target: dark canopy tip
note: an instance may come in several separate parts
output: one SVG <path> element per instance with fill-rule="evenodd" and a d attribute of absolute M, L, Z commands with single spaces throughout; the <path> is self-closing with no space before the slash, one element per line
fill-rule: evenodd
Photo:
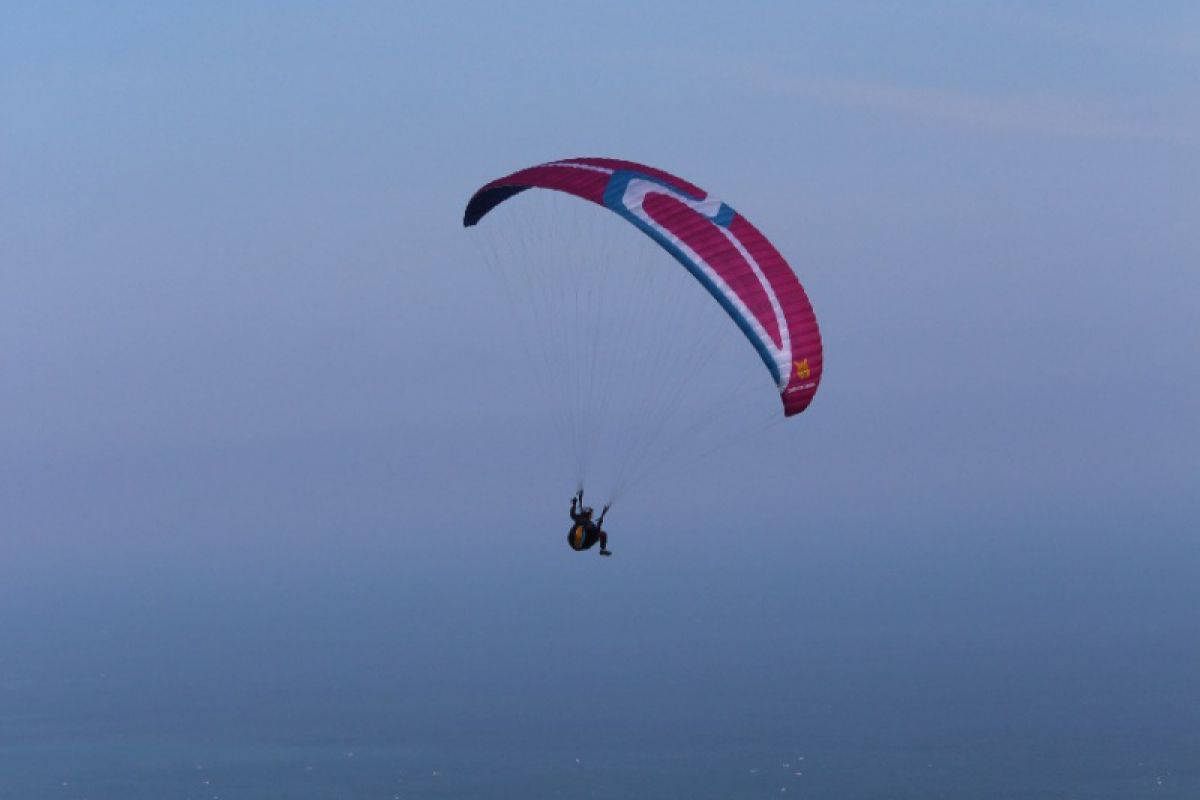
<path fill-rule="evenodd" d="M 483 189 L 479 191 L 470 199 L 464 213 L 463 222 L 463 227 L 470 227 L 474 225 L 496 206 L 513 196 L 523 191 L 529 187 L 516 185 L 503 185 Z"/>

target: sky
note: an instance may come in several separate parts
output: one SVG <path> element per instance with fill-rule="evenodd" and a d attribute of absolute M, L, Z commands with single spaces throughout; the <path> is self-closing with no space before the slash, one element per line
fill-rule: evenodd
<path fill-rule="evenodd" d="M 1069 664 L 1112 663 L 1112 685 L 1147 682 L 1178 725 L 1195 725 L 1200 685 L 1178 669 L 1200 651 L 1200 546 L 1195 538 L 1200 470 L 1200 232 L 1200 14 L 1194 4 L 797 3 L 476 3 L 6 4 L 0 32 L 0 621 L 15 653 L 1 663 L 11 700 L 33 675 L 154 670 L 170 696 L 186 681 L 243 682 L 300 643 L 350 653 L 345 662 L 315 656 L 306 681 L 355 675 L 380 639 L 397 659 L 410 641 L 426 677 L 443 669 L 463 680 L 425 694 L 434 709 L 462 695 L 473 660 L 570 662 L 577 651 L 610 668 L 636 655 L 667 667 L 702 642 L 724 681 L 743 685 L 759 674 L 732 654 L 766 648 L 780 671 L 810 669 L 802 642 L 822 641 L 832 665 L 883 644 L 916 648 L 890 670 L 916 678 L 947 669 L 967 683 L 981 652 L 1059 643 Z M 661 166 L 714 191 L 755 221 L 797 269 L 822 325 L 827 371 L 813 406 L 768 442 L 724 450 L 716 464 L 674 470 L 613 518 L 614 560 L 577 557 L 561 545 L 569 483 L 545 449 L 543 402 L 520 378 L 522 353 L 460 224 L 464 203 L 478 185 L 522 166 L 578 154 L 618 157 Z M 588 640 L 562 606 L 592 602 L 614 639 Z M 197 629 L 216 655 L 196 667 L 181 657 Z M 928 655 L 933 643 L 971 649 L 960 665 Z M 1081 708 L 1112 689 L 1100 678 L 1075 699 Z M 627 702 L 669 684 L 630 684 Z M 1049 698 L 1058 672 L 1034 672 Z"/>

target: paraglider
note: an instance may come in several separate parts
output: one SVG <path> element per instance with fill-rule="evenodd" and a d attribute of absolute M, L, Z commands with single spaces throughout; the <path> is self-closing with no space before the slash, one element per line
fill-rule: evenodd
<path fill-rule="evenodd" d="M 813 310 L 799 279 L 774 245 L 735 209 L 686 180 L 656 168 L 632 162 L 606 158 L 570 158 L 525 168 L 484 184 L 470 198 L 463 217 L 464 227 L 473 227 L 500 206 L 530 189 L 543 189 L 585 200 L 611 211 L 643 233 L 684 268 L 732 320 L 765 365 L 782 403 L 784 417 L 793 417 L 809 407 L 820 383 L 823 369 L 822 341 Z M 577 269 L 572 279 L 604 288 L 605 263 L 584 269 L 588 246 L 583 243 L 568 256 L 534 268 L 538 238 L 556 238 L 559 230 L 512 236 L 520 247 L 516 253 L 499 252 L 500 269 L 525 270 L 531 303 L 543 297 L 546 305 L 531 312 L 536 349 L 543 351 L 561 341 L 579 350 L 594 350 L 600 337 L 619 338 L 619 351 L 606 360 L 592 355 L 589 364 L 619 364 L 627 358 L 645 357 L 649 365 L 636 379 L 619 373 L 605 384 L 644 386 L 663 410 L 618 408 L 626 416 L 608 427 L 582 419 L 606 400 L 590 384 L 576 390 L 573 375 L 556 375 L 557 362 L 578 360 L 574 351 L 559 357 L 547 355 L 551 393 L 559 405 L 571 405 L 562 428 L 577 463 L 577 483 L 581 486 L 589 461 L 589 441 L 602 438 L 592 430 L 628 429 L 646 419 L 647 432 L 626 447 L 632 453 L 617 459 L 625 472 L 615 478 L 614 495 L 646 471 L 673 420 L 673 409 L 681 405 L 701 373 L 675 352 L 656 352 L 661 338 L 624 330 L 645 318 L 668 317 L 683 300 L 684 288 L 644 303 L 646 311 L 630 312 L 619 323 L 586 323 L 601 312 L 581 313 L 560 332 L 540 332 L 540 328 L 563 314 L 553 305 L 566 297 L 591 297 L 573 286 L 553 291 L 546 284 L 563 278 L 567 270 Z M 574 518 L 584 510 L 579 494 L 572 501 L 573 532 L 580 530 L 579 545 L 595 538 L 607 553 L 606 540 Z M 608 307 L 640 309 L 643 304 L 625 293 L 607 300 Z M 696 363 L 704 365 L 706 343 L 689 332 L 685 339 L 695 339 Z M 678 375 L 665 376 L 673 364 L 680 366 Z M 678 436 L 695 436 L 680 424 Z M 596 237 L 608 244 L 607 233 Z"/>
<path fill-rule="evenodd" d="M 573 524 L 568 537 L 568 544 L 576 551 L 588 550 L 598 542 L 600 546 L 599 555 L 604 556 L 611 556 L 611 552 L 607 548 L 608 535 L 603 529 L 604 520 L 610 506 L 606 505 L 602 510 L 599 518 L 593 521 L 593 508 L 583 505 L 583 489 L 579 488 L 571 500 L 570 515 Z"/>

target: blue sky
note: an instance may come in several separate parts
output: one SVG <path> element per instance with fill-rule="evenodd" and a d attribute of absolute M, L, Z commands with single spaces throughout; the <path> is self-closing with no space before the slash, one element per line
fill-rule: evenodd
<path fill-rule="evenodd" d="M 1185 4 L 1145 10 L 1085 5 L 1015 11 L 1006 5 L 762 7 L 751 14 L 718 5 L 617 6 L 590 12 L 554 5 L 424 7 L 364 4 L 343 8 L 249 4 L 234 10 L 138 7 L 9 9 L 4 44 L 4 303 L 5 451 L 33 459 L 246 441 L 257 436 L 422 431 L 441 424 L 452 439 L 455 414 L 414 421 L 409 408 L 454 407 L 446 362 L 474 336 L 468 313 L 447 326 L 443 311 L 462 284 L 445 277 L 474 255 L 456 228 L 462 199 L 481 181 L 520 165 L 574 153 L 605 153 L 662 164 L 715 189 L 747 211 L 799 266 L 827 333 L 831 374 L 802 438 L 834 462 L 847 458 L 845 435 L 896 447 L 931 469 L 956 445 L 1000 488 L 1049 489 L 1041 472 L 1055 458 L 1063 488 L 1164 491 L 1182 505 L 1195 447 L 1184 420 L 1194 403 L 1196 207 L 1195 11 Z"/>

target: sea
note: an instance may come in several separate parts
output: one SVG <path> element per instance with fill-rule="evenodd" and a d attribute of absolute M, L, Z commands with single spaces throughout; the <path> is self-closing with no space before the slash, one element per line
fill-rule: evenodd
<path fill-rule="evenodd" d="M 643 558 L 627 539 L 611 560 L 554 549 L 541 562 L 514 555 L 472 558 L 468 550 L 413 556 L 405 566 L 378 559 L 231 566 L 214 558 L 194 567 L 106 569 L 104 582 L 30 585 L 0 616 L 0 800 L 344 800 L 415 798 L 845 798 L 889 800 L 1200 798 L 1200 649 L 1187 607 L 1166 615 L 1173 598 L 1105 581 L 1017 590 L 1012 567 L 993 578 L 962 576 L 954 565 L 888 579 L 892 566 L 815 558 L 782 565 L 769 556 Z"/>

